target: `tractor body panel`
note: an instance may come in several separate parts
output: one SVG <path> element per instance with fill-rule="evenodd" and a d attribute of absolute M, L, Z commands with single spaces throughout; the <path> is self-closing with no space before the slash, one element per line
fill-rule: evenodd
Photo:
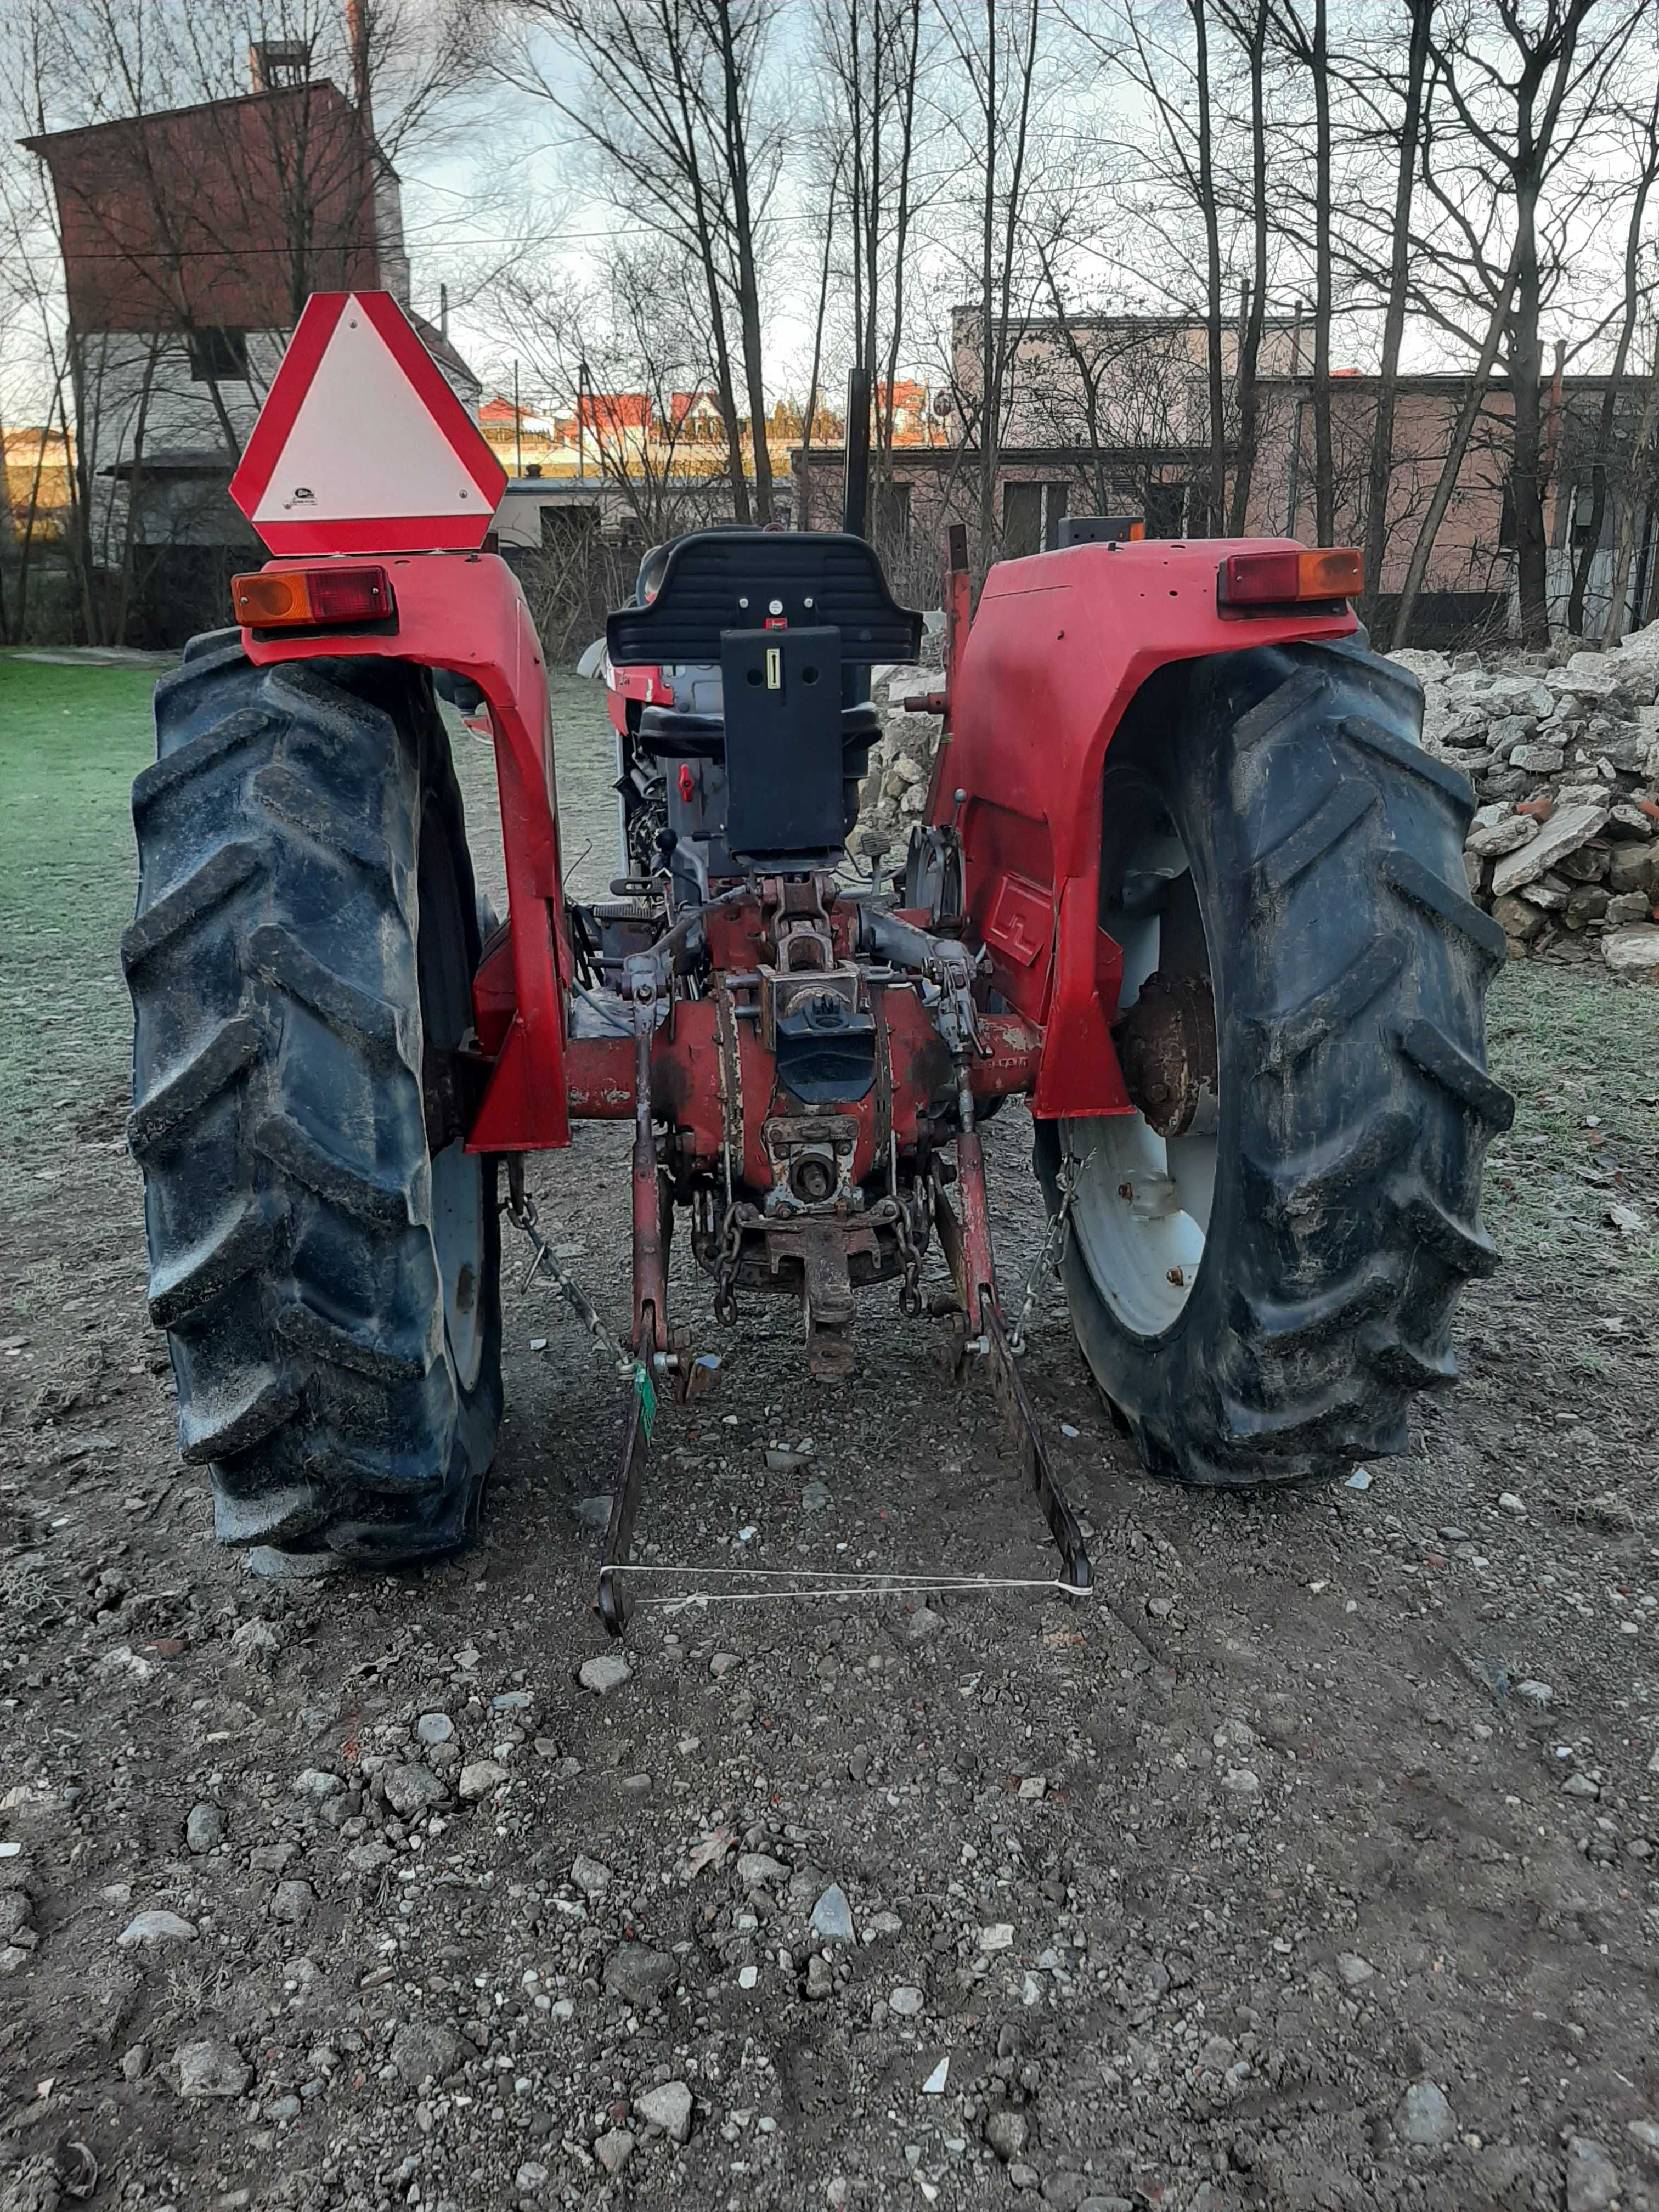
<path fill-rule="evenodd" d="M 1289 641 L 1341 639 L 1358 628 L 1349 607 L 1230 614 L 1217 605 L 1218 567 L 1231 551 L 1263 552 L 1294 542 L 1252 539 L 1082 544 L 992 568 L 951 684 L 949 732 L 933 783 L 932 819 L 956 823 L 963 848 L 968 915 L 989 951 L 995 986 L 1010 1006 L 1045 1033 L 1032 1109 L 1041 1118 L 1132 1112 L 1111 1040 L 1121 965 L 1116 944 L 1098 927 L 1102 780 L 1110 744 L 1142 685 L 1165 665 Z"/>
<path fill-rule="evenodd" d="M 561 866 L 556 776 L 544 655 L 523 593 L 507 565 L 496 556 L 428 554 L 392 558 L 386 564 L 396 601 L 394 616 L 374 631 L 293 635 L 244 629 L 245 649 L 254 664 L 368 654 L 404 660 L 466 676 L 483 691 L 494 731 L 511 933 L 481 970 L 477 982 L 477 1027 L 497 1054 L 468 1149 L 500 1154 L 562 1147 L 570 1142 L 565 1080 L 565 994 L 572 972 Z M 512 1012 L 502 1027 L 503 968 L 510 968 Z M 287 574 L 307 565 L 289 559 L 265 564 Z"/>

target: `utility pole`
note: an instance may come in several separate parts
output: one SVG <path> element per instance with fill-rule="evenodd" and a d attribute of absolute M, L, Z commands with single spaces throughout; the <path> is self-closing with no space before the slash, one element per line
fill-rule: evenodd
<path fill-rule="evenodd" d="M 514 367 L 514 403 L 515 460 L 515 476 L 520 479 L 523 476 L 522 435 L 520 392 L 520 362 L 515 357 Z"/>

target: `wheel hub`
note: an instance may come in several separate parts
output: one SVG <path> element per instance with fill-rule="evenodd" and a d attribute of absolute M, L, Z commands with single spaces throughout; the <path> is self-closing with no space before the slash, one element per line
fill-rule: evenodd
<path fill-rule="evenodd" d="M 1208 978 L 1197 975 L 1166 975 L 1159 971 L 1145 980 L 1135 1003 L 1114 1033 L 1127 1096 L 1154 1132 L 1165 1138 L 1187 1134 L 1214 1103 L 1218 1079 L 1218 1059 L 1213 997 Z"/>

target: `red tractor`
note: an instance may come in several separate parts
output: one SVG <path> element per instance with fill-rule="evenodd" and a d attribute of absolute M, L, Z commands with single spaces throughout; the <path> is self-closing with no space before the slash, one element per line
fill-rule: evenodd
<path fill-rule="evenodd" d="M 669 1306 L 666 1252 L 682 1223 L 723 1325 L 767 1291 L 798 1299 L 812 1371 L 843 1374 L 860 1294 L 886 1282 L 919 1314 L 930 1243 L 949 1261 L 953 1357 L 988 1368 L 1058 1549 L 1062 1587 L 1087 1590 L 1092 1573 L 1011 1349 L 991 1249 L 979 1124 L 1014 1093 L 1030 1099 L 1038 1175 L 1079 1342 L 1102 1392 L 1154 1474 L 1237 1490 L 1345 1475 L 1357 1460 L 1403 1449 L 1413 1394 L 1453 1380 L 1450 1316 L 1460 1287 L 1496 1258 L 1478 1220 L 1482 1152 L 1512 1107 L 1483 1066 L 1483 999 L 1504 940 L 1468 897 L 1461 854 L 1470 787 L 1421 749 L 1417 679 L 1369 653 L 1351 609 L 1358 557 L 1278 542 L 1088 542 L 992 568 L 971 622 L 962 539 L 952 549 L 939 757 L 925 815 L 891 883 L 854 879 L 844 855 L 877 724 L 867 672 L 916 656 L 921 618 L 894 603 L 871 547 L 852 533 L 698 532 L 668 547 L 642 599 L 609 617 L 612 669 L 702 672 L 626 719 L 641 778 L 611 899 L 589 905 L 565 894 L 542 652 L 512 573 L 476 546 L 488 521 L 485 465 L 441 501 L 441 476 L 365 512 L 319 513 L 319 426 L 277 382 L 236 486 L 277 558 L 235 585 L 238 629 L 197 640 L 156 692 L 157 759 L 134 787 L 141 889 L 123 951 L 137 1018 L 131 1145 L 145 1173 L 152 1316 L 170 1334 L 184 1459 L 210 1468 L 219 1537 L 290 1569 L 441 1556 L 471 1536 L 501 1419 L 500 1184 L 521 1218 L 523 1155 L 566 1146 L 573 1118 L 632 1123 L 632 1397 L 601 1566 L 599 1611 L 616 1632 L 655 1403 L 694 1386 L 693 1331 Z M 510 913 L 481 917 L 434 671 L 477 684 L 495 734 Z M 367 469 L 362 367 L 336 383 L 334 434 Z M 311 303 L 324 319 L 392 328 L 391 303 L 353 294 Z M 302 322 L 289 362 L 325 387 L 328 344 Z M 434 420 L 443 404 L 394 347 Z"/>

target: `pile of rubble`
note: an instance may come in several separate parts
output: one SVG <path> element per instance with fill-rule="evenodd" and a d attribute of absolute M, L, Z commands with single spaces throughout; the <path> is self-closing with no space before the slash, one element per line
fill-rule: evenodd
<path fill-rule="evenodd" d="M 872 696 L 882 719 L 882 735 L 871 750 L 868 771 L 861 787 L 860 820 L 849 842 L 853 854 L 873 861 L 884 852 L 894 866 L 902 859 L 912 825 L 921 819 L 942 725 L 939 715 L 931 712 L 906 712 L 906 702 L 938 693 L 944 681 L 941 667 L 908 665 L 878 668 L 873 672 Z"/>
<path fill-rule="evenodd" d="M 912 826 L 924 815 L 933 764 L 942 726 L 939 714 L 906 712 L 905 700 L 935 690 L 943 681 L 939 672 L 914 665 L 879 672 L 872 692 L 881 714 L 882 735 L 871 750 L 868 772 L 861 787 L 860 820 L 850 842 L 853 853 L 874 861 L 884 852 L 894 864 L 901 859 Z"/>
<path fill-rule="evenodd" d="M 1573 651 L 1533 656 L 1404 651 L 1395 656 L 1425 684 L 1425 749 L 1471 776 L 1478 803 L 1464 854 L 1471 893 L 1501 924 L 1513 952 L 1603 959 L 1613 971 L 1642 980 L 1659 974 L 1659 626 L 1656 623 L 1609 653 Z"/>
<path fill-rule="evenodd" d="M 1547 655 L 1403 651 L 1394 657 L 1425 684 L 1425 749 L 1470 776 L 1478 802 L 1464 856 L 1472 896 L 1500 922 L 1513 953 L 1601 959 L 1617 974 L 1659 980 L 1659 623 L 1605 653 L 1565 649 Z M 933 712 L 906 712 L 906 702 L 937 690 L 943 678 L 936 668 L 909 666 L 877 671 L 873 690 L 884 733 L 872 750 L 852 851 L 871 861 L 884 852 L 890 867 L 901 859 L 912 824 L 922 817 L 941 722 Z"/>

